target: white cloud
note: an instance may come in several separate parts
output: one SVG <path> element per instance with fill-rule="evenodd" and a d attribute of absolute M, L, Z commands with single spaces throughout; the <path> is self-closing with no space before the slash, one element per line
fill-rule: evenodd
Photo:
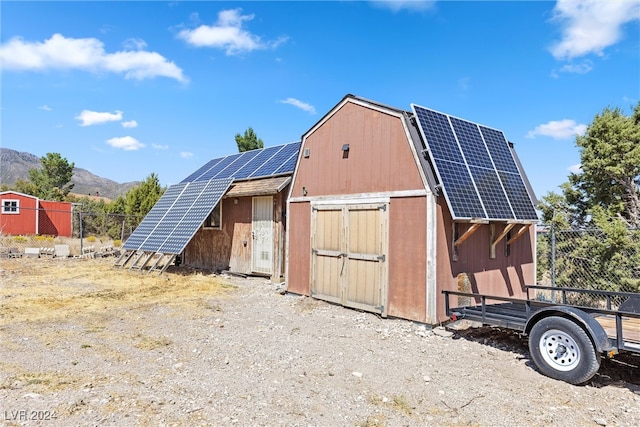
<path fill-rule="evenodd" d="M 186 152 L 182 151 L 184 152 L 180 152 L 180 156 L 183 158 L 189 158 L 193 157 L 194 154 L 190 152 Z"/>
<path fill-rule="evenodd" d="M 75 119 L 81 121 L 80 126 L 90 126 L 99 124 L 103 124 L 109 122 L 122 120 L 122 112 L 117 109 L 115 113 L 103 112 L 99 112 L 87 110 L 83 110 Z"/>
<path fill-rule="evenodd" d="M 432 8 L 436 0 L 368 0 L 373 4 L 381 7 L 390 9 L 395 12 L 405 9 L 408 10 L 421 11 L 426 10 Z"/>
<path fill-rule="evenodd" d="M 577 124 L 574 120 L 566 119 L 556 121 L 551 121 L 545 124 L 538 125 L 534 130 L 528 132 L 527 138 L 534 138 L 538 135 L 547 136 L 556 139 L 567 139 L 579 135 L 584 135 L 587 126 L 583 124 Z"/>
<path fill-rule="evenodd" d="M 127 151 L 134 151 L 144 147 L 145 145 L 140 142 L 135 138 L 130 136 L 123 137 L 118 137 L 112 138 L 106 141 L 107 144 L 115 148 L 118 148 Z"/>
<path fill-rule="evenodd" d="M 558 0 L 553 11 L 554 15 L 553 20 L 562 23 L 562 39 L 553 45 L 550 50 L 555 59 L 562 60 L 570 59 L 593 53 L 597 55 L 603 55 L 603 50 L 621 40 L 623 35 L 622 28 L 624 24 L 640 19 L 640 2 L 631 0 Z"/>
<path fill-rule="evenodd" d="M 287 99 L 279 101 L 280 103 L 292 105 L 304 111 L 308 112 L 312 114 L 316 114 L 316 112 L 315 108 L 311 105 L 307 103 L 301 101 L 294 98 L 287 98 Z"/>
<path fill-rule="evenodd" d="M 592 70 L 592 61 L 585 61 L 579 64 L 567 64 L 560 68 L 560 72 L 580 74 L 585 74 Z"/>
<path fill-rule="evenodd" d="M 168 145 L 152 144 L 152 148 L 159 150 L 166 150 L 170 147 Z"/>
<path fill-rule="evenodd" d="M 129 121 L 125 121 L 121 123 L 122 127 L 127 128 L 134 128 L 138 126 L 138 124 L 136 120 L 131 120 Z"/>
<path fill-rule="evenodd" d="M 39 106 L 38 108 L 44 111 L 52 111 L 51 107 L 50 107 L 47 105 L 41 105 L 43 106 Z"/>
<path fill-rule="evenodd" d="M 223 49 L 228 56 L 260 49 L 274 48 L 285 41 L 287 38 L 280 38 L 274 41 L 268 42 L 262 41 L 260 37 L 251 33 L 243 28 L 243 23 L 253 20 L 254 15 L 241 15 L 241 9 L 232 9 L 219 12 L 218 17 L 218 21 L 213 25 L 202 25 L 192 30 L 183 30 L 178 33 L 177 37 L 196 47 L 209 47 Z"/>
<path fill-rule="evenodd" d="M 93 38 L 85 38 L 81 39 L 67 38 L 60 34 L 56 34 L 43 42 L 29 42 L 17 37 L 0 46 L 0 57 L 2 61 L 3 68 L 7 70 L 24 70 L 37 71 L 53 69 L 68 70 L 74 69 L 92 72 L 101 72 L 105 71 L 124 74 L 125 78 L 139 80 L 161 76 L 175 79 L 181 82 L 188 82 L 182 71 L 175 63 L 169 61 L 158 53 L 139 50 L 128 50 L 111 53 L 105 52 L 104 45 L 100 40 Z"/>
<path fill-rule="evenodd" d="M 576 64 L 573 63 L 564 65 L 559 69 L 552 70 L 551 74 L 553 78 L 560 78 L 560 73 L 581 74 L 585 74 L 589 72 L 593 69 L 592 61 L 588 60 L 583 61 L 583 62 Z"/>
<path fill-rule="evenodd" d="M 136 38 L 131 38 L 124 41 L 123 45 L 124 47 L 129 50 L 141 50 L 146 48 L 147 44 L 144 40 Z"/>

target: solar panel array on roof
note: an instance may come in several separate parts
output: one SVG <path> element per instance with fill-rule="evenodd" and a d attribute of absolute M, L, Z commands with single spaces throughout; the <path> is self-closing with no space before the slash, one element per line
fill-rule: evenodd
<path fill-rule="evenodd" d="M 530 196 L 504 134 L 500 131 L 457 118 L 413 104 L 411 106 L 416 118 L 420 131 L 454 220 L 470 220 L 531 221 L 539 219 Z"/>
<path fill-rule="evenodd" d="M 248 151 L 220 158 L 213 159 L 183 180 L 182 182 L 207 181 L 211 179 L 228 178 L 233 178 L 236 180 L 265 177 L 288 173 L 292 173 L 295 167 L 298 153 L 300 146 L 300 142 L 286 144 Z"/>
<path fill-rule="evenodd" d="M 122 247 L 126 250 L 138 250 L 171 254 L 180 254 L 184 249 L 195 233 L 228 189 L 233 181 L 233 178 L 225 178 L 194 182 L 183 182 L 169 187 Z"/>

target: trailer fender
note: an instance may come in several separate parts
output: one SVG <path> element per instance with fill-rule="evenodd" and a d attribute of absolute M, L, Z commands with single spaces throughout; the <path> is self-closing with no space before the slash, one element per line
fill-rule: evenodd
<path fill-rule="evenodd" d="M 544 318 L 554 316 L 559 316 L 573 320 L 585 330 L 593 342 L 595 350 L 600 353 L 607 352 L 613 349 L 605 330 L 593 317 L 586 312 L 577 308 L 568 306 L 554 306 L 552 307 L 544 308 L 538 311 L 527 320 L 524 332 L 529 334 L 533 326 L 539 321 Z"/>

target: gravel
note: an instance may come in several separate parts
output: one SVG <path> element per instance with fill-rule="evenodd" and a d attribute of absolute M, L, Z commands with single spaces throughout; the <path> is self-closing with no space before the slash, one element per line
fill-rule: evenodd
<path fill-rule="evenodd" d="M 204 300 L 205 312 L 158 305 L 137 309 L 105 312 L 101 324 L 90 328 L 81 319 L 69 318 L 61 322 L 8 324 L 0 329 L 0 425 L 93 426 L 183 425 L 250 426 L 521 426 L 557 424 L 579 426 L 640 426 L 640 370 L 637 356 L 604 362 L 600 373 L 587 386 L 575 386 L 542 376 L 529 361 L 525 338 L 506 330 L 483 328 L 458 331 L 430 327 L 399 319 L 386 319 L 301 296 L 280 292 L 281 286 L 259 278 L 224 278 L 238 287 L 230 296 Z"/>

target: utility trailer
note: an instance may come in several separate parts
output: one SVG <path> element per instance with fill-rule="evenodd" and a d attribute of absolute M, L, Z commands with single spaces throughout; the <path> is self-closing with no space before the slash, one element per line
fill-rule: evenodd
<path fill-rule="evenodd" d="M 640 356 L 640 293 L 618 292 L 539 286 L 527 286 L 527 300 L 521 299 L 444 290 L 446 313 L 452 320 L 467 319 L 479 322 L 486 326 L 497 326 L 519 331 L 528 335 L 528 344 L 531 358 L 540 371 L 547 376 L 573 384 L 583 384 L 590 380 L 599 369 L 602 357 L 611 358 L 622 352 L 636 353 Z M 457 296 L 460 306 L 452 307 L 452 296 Z"/>

